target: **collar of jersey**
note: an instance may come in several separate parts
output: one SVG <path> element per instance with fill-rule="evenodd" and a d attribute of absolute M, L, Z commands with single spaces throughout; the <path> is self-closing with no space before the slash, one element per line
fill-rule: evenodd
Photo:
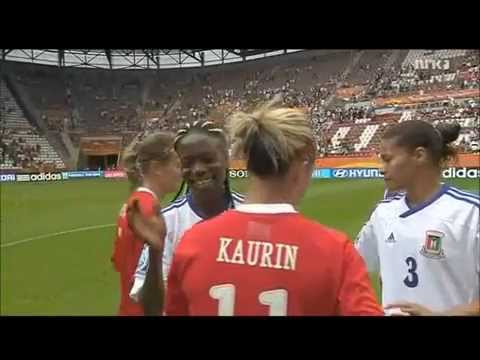
<path fill-rule="evenodd" d="M 284 203 L 270 204 L 256 204 L 242 204 L 238 206 L 236 210 L 242 212 L 248 213 L 265 214 L 271 214 L 292 213 L 298 213 L 291 204 Z"/>
<path fill-rule="evenodd" d="M 193 197 L 190 191 L 188 191 L 186 195 L 186 198 L 189 205 L 191 209 L 199 218 L 204 219 L 204 217 L 200 214 L 202 213 L 200 209 L 193 201 Z M 235 208 L 235 205 L 233 199 L 229 200 L 228 194 L 225 194 L 225 210 Z"/>
<path fill-rule="evenodd" d="M 442 184 L 442 186 L 440 190 L 430 199 L 412 208 L 409 204 L 407 198 L 405 194 L 404 201 L 405 203 L 409 209 L 409 210 L 401 214 L 400 217 L 403 218 L 407 217 L 419 211 L 420 211 L 433 203 L 441 197 L 449 188 L 449 186 L 445 184 Z"/>
<path fill-rule="evenodd" d="M 151 190 L 145 187 L 140 187 L 135 190 L 138 192 L 145 192 L 149 193 L 154 196 L 155 200 L 157 198 L 156 194 Z"/>

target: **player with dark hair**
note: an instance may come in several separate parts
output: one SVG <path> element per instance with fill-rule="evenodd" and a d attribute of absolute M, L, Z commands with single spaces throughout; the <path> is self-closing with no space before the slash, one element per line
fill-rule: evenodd
<path fill-rule="evenodd" d="M 176 250 L 168 279 L 166 315 L 379 315 L 383 313 L 375 299 L 363 261 L 346 235 L 306 219 L 295 210 L 310 181 L 315 157 L 314 138 L 311 125 L 303 111 L 284 108 L 274 108 L 269 104 L 250 114 L 240 113 L 233 115 L 231 133 L 236 140 L 235 146 L 247 159 L 247 167 L 252 179 L 245 204 L 194 226 L 186 232 Z"/>
<path fill-rule="evenodd" d="M 121 297 L 119 311 L 119 315 L 144 315 L 143 308 L 130 299 L 129 292 L 133 282 L 133 275 L 141 253 L 144 243 L 143 239 L 132 230 L 131 221 L 127 216 L 127 207 L 134 206 L 144 215 L 150 217 L 158 217 L 159 211 L 159 203 L 165 194 L 174 191 L 181 179 L 179 167 L 178 158 L 173 148 L 174 134 L 164 133 L 156 133 L 147 137 L 138 145 L 137 149 L 127 149 L 124 155 L 123 164 L 132 188 L 132 192 L 127 201 L 122 208 L 117 223 L 117 235 L 114 246 L 114 250 L 112 258 L 115 268 L 120 274 Z"/>
<path fill-rule="evenodd" d="M 381 272 L 383 304 L 389 313 L 419 315 L 464 314 L 479 313 L 478 302 L 480 287 L 480 252 L 479 215 L 480 197 L 441 183 L 441 169 L 447 162 L 455 157 L 455 150 L 450 144 L 457 139 L 461 127 L 457 124 L 443 124 L 435 128 L 430 123 L 414 120 L 397 124 L 387 129 L 382 139 L 381 156 L 384 168 L 384 177 L 387 188 L 405 189 L 406 193 L 395 196 L 379 204 L 358 236 L 357 248 L 365 259 L 371 272 Z"/>
<path fill-rule="evenodd" d="M 228 139 L 223 130 L 214 123 L 209 121 L 196 121 L 179 130 L 174 141 L 174 147 L 180 159 L 183 182 L 173 202 L 167 207 L 162 212 L 166 228 L 162 229 L 160 223 L 158 231 L 164 231 L 164 244 L 163 255 L 153 247 L 146 247 L 142 253 L 135 275 L 135 281 L 130 294 L 133 299 L 138 302 L 143 302 L 147 314 L 157 314 L 161 306 L 162 293 L 163 289 L 161 285 L 168 275 L 174 251 L 179 243 L 183 233 L 196 223 L 215 216 L 230 208 L 234 208 L 243 201 L 243 196 L 238 193 L 231 191 L 228 178 L 229 163 L 228 150 Z"/>

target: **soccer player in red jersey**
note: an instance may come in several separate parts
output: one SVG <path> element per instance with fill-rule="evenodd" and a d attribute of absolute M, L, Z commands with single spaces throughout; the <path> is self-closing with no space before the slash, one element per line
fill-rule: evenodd
<path fill-rule="evenodd" d="M 113 253 L 111 257 L 111 261 L 116 271 L 119 272 L 122 267 L 122 263 L 123 257 L 120 255 L 125 252 L 122 248 L 123 243 L 122 241 L 122 228 L 127 227 L 126 213 L 127 203 L 124 203 L 121 208 L 117 220 L 117 225 Z M 123 152 L 122 161 L 122 165 L 130 184 L 130 193 L 132 192 L 141 185 L 141 177 L 136 167 L 136 161 L 137 155 L 134 148 L 128 148 Z"/>
<path fill-rule="evenodd" d="M 243 196 L 231 189 L 228 176 L 229 163 L 228 150 L 228 138 L 223 129 L 216 123 L 209 121 L 197 121 L 187 124 L 177 132 L 174 142 L 174 147 L 179 157 L 184 181 L 180 189 L 171 204 L 162 210 L 162 217 L 165 224 L 158 224 L 162 229 L 156 229 L 154 233 L 163 232 L 167 234 L 164 238 L 164 250 L 160 252 L 147 246 L 143 250 L 135 273 L 133 286 L 130 292 L 130 296 L 133 300 L 144 304 L 145 315 L 153 315 L 158 314 L 163 299 L 164 282 L 167 278 L 175 249 L 184 233 L 196 223 L 215 216 L 230 208 L 234 208 L 243 202 Z M 156 282 L 161 271 L 161 283 Z M 181 196 L 185 186 L 185 195 Z M 132 223 L 133 229 L 136 224 Z"/>
<path fill-rule="evenodd" d="M 131 161 L 127 170 L 133 183 L 141 181 L 141 185 L 132 192 L 127 202 L 122 208 L 118 221 L 118 231 L 112 258 L 116 269 L 120 273 L 121 297 L 119 315 L 144 315 L 144 308 L 130 299 L 129 292 L 133 282 L 133 275 L 145 242 L 141 236 L 132 230 L 131 223 L 126 210 L 133 206 L 143 215 L 148 218 L 155 218 L 154 221 L 161 222 L 159 203 L 164 195 L 175 190 L 181 179 L 178 157 L 173 148 L 173 142 L 174 138 L 172 134 L 159 132 L 146 137 L 138 146 L 136 154 L 127 154 L 127 161 Z M 131 165 L 135 157 L 135 168 Z"/>
<path fill-rule="evenodd" d="M 340 232 L 303 217 L 295 208 L 299 203 L 309 184 L 315 159 L 314 137 L 310 122 L 301 110 L 286 108 L 274 108 L 270 103 L 251 113 L 236 113 L 231 120 L 231 136 L 235 141 L 235 146 L 245 157 L 251 180 L 245 203 L 234 210 L 229 210 L 214 218 L 197 224 L 186 232 L 175 252 L 168 279 L 165 311 L 167 315 L 355 315 L 384 315 L 376 300 L 364 262 L 347 236 Z"/>

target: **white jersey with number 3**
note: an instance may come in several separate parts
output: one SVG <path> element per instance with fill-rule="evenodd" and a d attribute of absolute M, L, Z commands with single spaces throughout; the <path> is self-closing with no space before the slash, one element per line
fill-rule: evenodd
<path fill-rule="evenodd" d="M 379 272 L 382 280 L 382 301 L 383 305 L 404 301 L 417 303 L 436 311 L 443 311 L 455 306 L 468 303 L 479 298 L 480 294 L 480 243 L 479 216 L 480 197 L 447 185 L 442 185 L 441 190 L 430 200 L 413 208 L 409 207 L 405 195 L 397 195 L 390 199 L 381 201 L 358 235 L 356 247 L 365 260 L 370 272 Z"/>

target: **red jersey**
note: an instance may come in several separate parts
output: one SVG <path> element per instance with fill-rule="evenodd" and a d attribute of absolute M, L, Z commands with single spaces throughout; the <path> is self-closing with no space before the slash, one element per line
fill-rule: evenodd
<path fill-rule="evenodd" d="M 139 304 L 134 302 L 129 296 L 129 292 L 133 284 L 133 276 L 139 260 L 144 244 L 143 240 L 136 237 L 129 226 L 126 210 L 128 205 L 132 204 L 134 200 L 138 199 L 140 211 L 147 216 L 154 215 L 154 205 L 156 201 L 156 195 L 147 188 L 140 187 L 131 194 L 126 204 L 123 205 L 117 221 L 117 235 L 115 241 L 113 254 L 111 259 L 116 269 L 120 274 L 120 281 L 121 297 L 118 315 L 144 315 L 143 307 Z"/>
<path fill-rule="evenodd" d="M 217 217 L 195 225 L 185 233 L 176 250 L 168 280 L 166 307 L 166 315 L 384 315 L 375 297 L 364 262 L 346 235 L 307 219 L 297 212 L 289 204 L 250 204 L 241 206 L 236 210 L 230 210 Z"/>

